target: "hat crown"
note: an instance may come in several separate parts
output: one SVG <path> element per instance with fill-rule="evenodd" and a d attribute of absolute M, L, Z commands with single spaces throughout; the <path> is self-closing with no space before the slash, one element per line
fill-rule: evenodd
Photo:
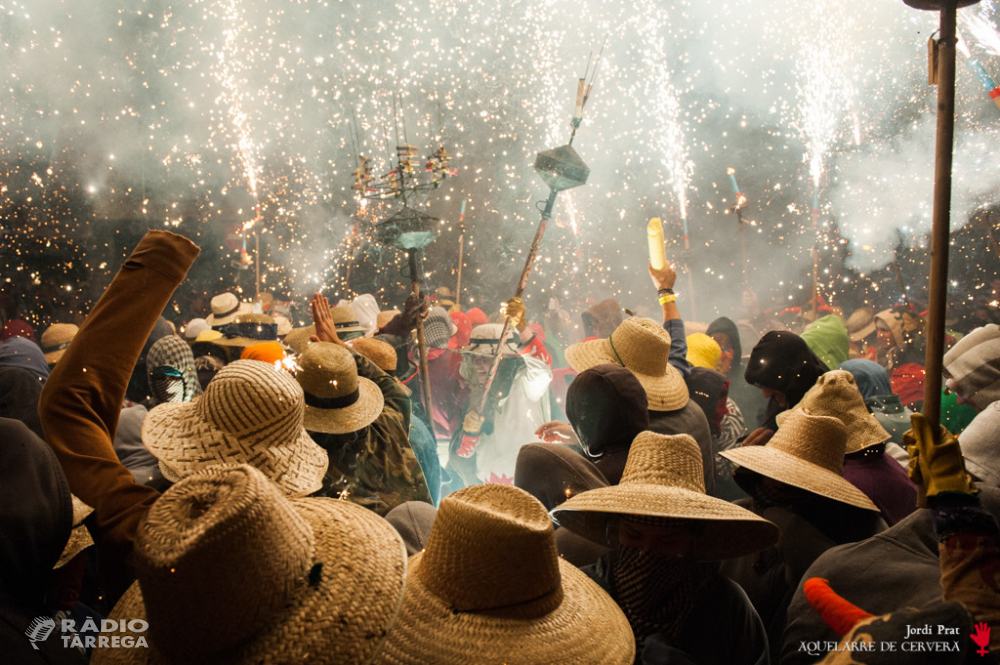
<path fill-rule="evenodd" d="M 536 616 L 550 612 L 561 603 L 562 593 L 555 536 L 551 520 L 540 502 L 525 491 L 506 485 L 488 484 L 468 487 L 452 494 L 442 500 L 423 555 L 415 571 L 429 590 L 457 611 L 483 611 L 503 609 L 524 617 Z"/>
<path fill-rule="evenodd" d="M 232 293 L 226 292 L 212 298 L 210 302 L 212 313 L 216 316 L 223 316 L 238 307 L 239 301 L 237 297 Z"/>
<path fill-rule="evenodd" d="M 353 355 L 346 349 L 336 344 L 328 342 L 317 342 L 309 345 L 298 360 L 299 369 L 295 377 L 304 392 L 320 398 L 336 398 L 348 395 L 358 390 L 358 379 L 357 366 Z"/>
<path fill-rule="evenodd" d="M 75 336 L 79 329 L 75 324 L 56 323 L 49 326 L 41 335 L 40 346 L 43 348 L 68 342 Z"/>
<path fill-rule="evenodd" d="M 350 341 L 349 344 L 357 353 L 367 358 L 385 372 L 394 372 L 397 367 L 398 360 L 396 352 L 392 345 L 382 340 L 365 337 L 361 337 Z"/>
<path fill-rule="evenodd" d="M 200 416 L 220 430 L 237 438 L 250 434 L 256 439 L 290 443 L 295 441 L 301 432 L 304 412 L 304 401 L 301 387 L 285 372 L 277 370 L 268 364 L 253 360 L 237 360 L 225 366 L 209 383 L 203 395 L 195 404 Z"/>
<path fill-rule="evenodd" d="M 357 326 L 359 319 L 353 308 L 348 305 L 339 305 L 331 308 L 330 311 L 331 317 L 335 324 L 353 323 Z"/>
<path fill-rule="evenodd" d="M 197 472 L 174 485 L 150 508 L 136 534 L 137 573 L 149 619 L 151 638 L 160 650 L 176 656 L 208 655 L 236 645 L 266 625 L 270 616 L 286 605 L 298 586 L 305 584 L 313 561 L 315 545 L 313 530 L 272 482 L 256 468 L 245 465 L 219 465 Z"/>
<path fill-rule="evenodd" d="M 634 372 L 649 376 L 663 376 L 667 370 L 671 340 L 669 334 L 661 325 L 650 319 L 633 317 L 622 322 L 609 337 L 613 352 L 624 367 Z"/>
<path fill-rule="evenodd" d="M 704 475 L 701 450 L 693 438 L 688 434 L 672 435 L 664 435 L 649 431 L 643 431 L 635 438 L 630 448 L 620 485 L 643 484 L 676 487 L 705 494 Z"/>
<path fill-rule="evenodd" d="M 887 440 L 890 436 L 868 410 L 853 375 L 845 370 L 832 370 L 820 376 L 814 386 L 807 391 L 800 403 L 800 408 L 812 415 L 831 416 L 837 418 L 846 426 L 849 451 L 855 451 Z"/>
<path fill-rule="evenodd" d="M 464 350 L 487 355 L 495 355 L 499 338 L 503 330 L 503 324 L 497 323 L 484 323 L 476 326 L 471 330 L 470 343 Z M 513 334 L 509 334 L 503 350 L 506 355 L 516 355 L 518 351 Z"/>
<path fill-rule="evenodd" d="M 766 445 L 794 456 L 828 470 L 838 475 L 843 475 L 843 462 L 847 440 L 847 430 L 841 419 L 831 416 L 810 414 L 800 410 L 794 410 L 783 421 L 777 432 Z"/>

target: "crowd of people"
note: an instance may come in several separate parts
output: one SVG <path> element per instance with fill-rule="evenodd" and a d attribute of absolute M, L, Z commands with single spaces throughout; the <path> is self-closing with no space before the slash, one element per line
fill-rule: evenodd
<path fill-rule="evenodd" d="M 711 664 L 916 662 L 906 650 L 867 650 L 857 644 L 915 641 L 914 626 L 946 627 L 926 640 L 938 664 L 1000 658 L 1000 327 L 983 321 L 949 321 L 940 424 L 922 416 L 926 322 L 915 305 L 840 313 L 822 303 L 784 312 L 762 312 L 749 292 L 742 311 L 706 323 L 682 320 L 672 265 L 649 270 L 656 319 L 632 315 L 611 298 L 590 304 L 573 327 L 564 316 L 534 318 L 520 298 L 510 298 L 494 312 L 462 308 L 447 287 L 400 303 L 379 303 L 370 294 L 333 304 L 318 292 L 307 305 L 313 323 L 296 327 L 295 305 L 262 294 L 248 303 L 233 292 L 216 294 L 208 311 L 186 320 L 165 319 L 164 310 L 200 251 L 190 240 L 169 232 L 149 231 L 83 321 L 49 323 L 37 338 L 29 311 L 4 321 L 0 344 L 0 619 L 1 661 L 15 663 L 644 663 Z"/>

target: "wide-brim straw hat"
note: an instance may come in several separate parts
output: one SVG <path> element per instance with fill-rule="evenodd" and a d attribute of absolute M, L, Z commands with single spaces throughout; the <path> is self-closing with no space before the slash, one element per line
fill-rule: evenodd
<path fill-rule="evenodd" d="M 233 322 L 217 328 L 223 335 L 214 341 L 217 345 L 229 347 L 246 347 L 263 342 L 278 341 L 278 326 L 272 317 L 265 314 L 250 313 L 241 315 Z"/>
<path fill-rule="evenodd" d="M 209 383 L 201 397 L 194 402 L 161 404 L 149 411 L 142 425 L 142 443 L 158 459 L 161 472 L 166 479 L 174 482 L 209 465 L 225 463 L 249 463 L 262 471 L 290 495 L 310 494 L 320 489 L 329 461 L 326 451 L 315 443 L 303 427 L 304 401 L 301 386 L 286 372 L 255 360 L 236 360 L 220 370 Z"/>
<path fill-rule="evenodd" d="M 43 351 L 45 360 L 47 364 L 52 365 L 56 364 L 63 355 L 79 329 L 75 324 L 54 323 L 50 326 L 42 333 L 39 345 Z"/>
<path fill-rule="evenodd" d="M 702 458 L 699 446 L 691 436 L 685 434 L 669 436 L 646 431 L 637 436 L 631 446 L 620 484 L 592 489 L 573 496 L 553 510 L 552 515 L 561 526 L 602 545 L 614 545 L 617 538 L 615 523 L 620 517 L 639 516 L 697 521 L 704 528 L 692 548 L 692 556 L 699 560 L 718 560 L 741 556 L 761 550 L 777 542 L 780 532 L 776 525 L 741 507 L 705 494 Z"/>
<path fill-rule="evenodd" d="M 310 337 L 316 334 L 316 328 L 314 324 L 293 329 L 287 333 L 283 339 L 283 343 L 299 355 L 303 354 L 310 343 Z"/>
<path fill-rule="evenodd" d="M 503 324 L 495 323 L 488 323 L 473 327 L 469 344 L 459 350 L 463 354 L 483 356 L 495 356 L 500 342 L 500 338 L 503 328 Z M 517 334 L 512 325 L 503 349 L 503 357 L 514 357 L 520 355 L 517 343 Z"/>
<path fill-rule="evenodd" d="M 668 362 L 671 340 L 669 334 L 661 325 L 650 319 L 632 317 L 622 322 L 609 337 L 577 343 L 566 348 L 565 355 L 570 366 L 579 373 L 601 364 L 617 364 L 630 370 L 639 380 L 646 392 L 650 411 L 674 411 L 686 406 L 689 399 L 688 389 L 681 373 Z"/>
<path fill-rule="evenodd" d="M 839 418 L 809 414 L 795 409 L 765 446 L 747 446 L 722 451 L 718 454 L 746 469 L 788 485 L 849 505 L 873 511 L 880 510 L 869 498 L 842 476 L 844 451 L 846 447 L 847 430 Z"/>
<path fill-rule="evenodd" d="M 351 502 L 325 498 L 286 499 L 259 471 L 247 465 L 223 465 L 200 472 L 175 485 L 154 503 L 136 533 L 135 552 L 137 580 L 120 599 L 108 618 L 121 621 L 122 630 L 113 635 L 145 636 L 149 648 L 98 648 L 92 663 L 128 664 L 141 663 L 283 664 L 314 663 L 368 664 L 399 614 L 408 566 L 403 543 L 390 525 L 377 515 Z M 130 632 L 134 620 L 149 622 L 145 633 Z"/>
<path fill-rule="evenodd" d="M 378 385 L 367 378 L 358 376 L 356 361 L 350 351 L 339 345 L 327 342 L 318 342 L 309 345 L 305 352 L 298 359 L 298 369 L 295 376 L 304 393 L 305 404 L 304 425 L 307 431 L 334 434 L 344 434 L 358 431 L 375 421 L 384 409 L 384 397 Z"/>
<path fill-rule="evenodd" d="M 357 338 L 347 343 L 358 353 L 371 361 L 384 372 L 391 373 L 395 372 L 398 362 L 397 354 L 392 345 L 384 341 L 372 338 L 362 337 L 364 338 Z"/>
<path fill-rule="evenodd" d="M 376 318 L 376 325 L 379 330 L 386 325 L 396 317 L 401 314 L 401 310 L 396 309 L 384 310 L 379 312 Z"/>
<path fill-rule="evenodd" d="M 633 664 L 635 647 L 631 626 L 612 598 L 575 566 L 559 558 L 552 524 L 542 504 L 521 489 L 490 483 L 465 488 L 443 498 L 423 552 L 411 557 L 402 610 L 374 663 L 399 665 L 478 663 Z"/>
<path fill-rule="evenodd" d="M 72 528 L 69 539 L 54 568 L 59 569 L 68 563 L 82 551 L 94 544 L 91 536 L 83 521 L 95 510 L 75 496 L 71 494 L 73 513 Z"/>
<path fill-rule="evenodd" d="M 330 314 L 338 334 L 355 333 L 363 334 L 368 332 L 367 328 L 361 324 L 360 319 L 354 308 L 350 304 L 336 305 L 330 309 Z"/>
<path fill-rule="evenodd" d="M 857 386 L 854 376 L 846 370 L 832 370 L 819 377 L 816 383 L 806 393 L 795 409 L 813 415 L 832 416 L 838 418 L 847 428 L 847 438 L 845 454 L 851 454 L 876 445 L 884 443 L 891 439 L 891 435 L 869 411 Z M 777 423 L 780 429 L 793 411 L 784 411 L 776 416 Z"/>
<path fill-rule="evenodd" d="M 252 304 L 240 302 L 236 295 L 227 292 L 216 296 L 211 299 L 211 305 L 212 313 L 205 320 L 210 326 L 215 327 L 234 322 L 238 316 L 251 313 L 253 309 Z"/>

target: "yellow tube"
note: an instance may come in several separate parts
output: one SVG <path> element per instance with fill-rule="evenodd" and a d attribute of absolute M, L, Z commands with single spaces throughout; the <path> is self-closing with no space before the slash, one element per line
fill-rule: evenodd
<path fill-rule="evenodd" d="M 647 225 L 647 230 L 650 265 L 657 270 L 662 269 L 666 263 L 666 259 L 663 230 L 661 222 L 659 218 L 652 218 Z"/>

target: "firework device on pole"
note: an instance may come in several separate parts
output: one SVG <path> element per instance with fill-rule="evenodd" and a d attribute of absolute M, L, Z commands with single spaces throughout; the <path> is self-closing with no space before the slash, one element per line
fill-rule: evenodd
<path fill-rule="evenodd" d="M 457 273 L 457 281 L 455 297 L 455 303 L 456 307 L 460 307 L 461 288 L 461 283 L 463 264 L 464 236 L 465 229 L 464 224 L 466 205 L 466 201 L 463 200 L 459 220 L 459 229 L 460 233 L 459 240 L 459 251 Z"/>
<path fill-rule="evenodd" d="M 647 234 L 650 265 L 656 270 L 662 269 L 666 263 L 666 257 L 664 241 L 664 236 L 662 224 L 660 218 L 652 218 L 647 225 Z"/>
<path fill-rule="evenodd" d="M 935 174 L 929 290 L 929 310 L 927 326 L 923 414 L 933 428 L 940 422 L 940 406 L 943 364 L 949 237 L 954 128 L 955 60 L 957 8 L 976 4 L 977 0 L 903 0 L 907 5 L 919 9 L 940 11 L 940 26 L 939 39 L 933 50 L 930 67 L 937 74 L 937 120 Z"/>
<path fill-rule="evenodd" d="M 534 262 L 559 192 L 585 184 L 591 171 L 572 147 L 572 142 L 582 121 L 583 113 L 593 82 L 587 84 L 584 77 L 578 85 L 574 115 L 571 123 L 572 133 L 568 144 L 557 148 L 537 153 L 534 169 L 550 188 L 550 193 L 541 212 L 541 217 L 529 250 L 514 296 L 519 297 L 523 294 Z M 497 372 L 513 321 L 507 317 L 500 335 L 496 351 L 478 404 L 474 411 L 481 417 L 488 401 L 490 388 Z M 464 433 L 457 455 L 467 458 L 472 456 L 479 441 L 479 433 Z M 595 66 L 594 77 L 598 70 Z"/>

